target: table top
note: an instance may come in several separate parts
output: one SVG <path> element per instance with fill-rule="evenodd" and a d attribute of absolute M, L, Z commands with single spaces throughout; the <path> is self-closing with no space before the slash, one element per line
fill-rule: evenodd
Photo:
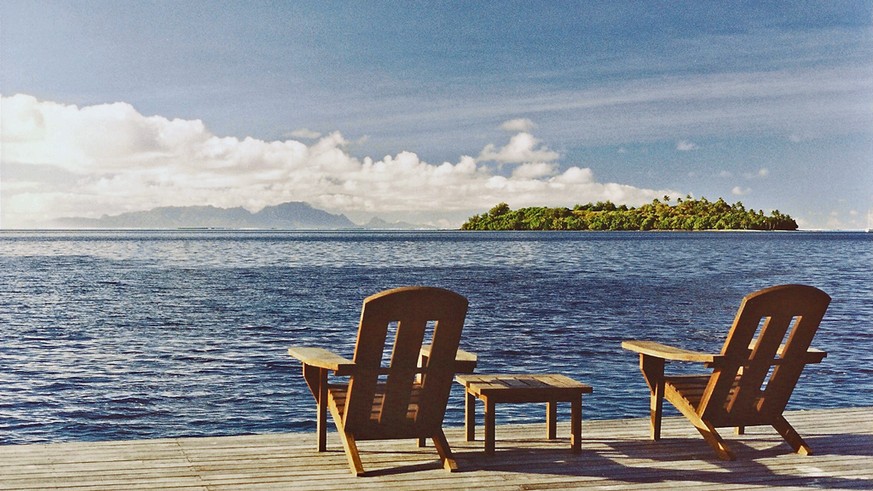
<path fill-rule="evenodd" d="M 558 374 L 457 374 L 455 380 L 464 385 L 468 393 L 478 396 L 513 396 L 528 397 L 532 400 L 571 394 L 591 393 L 593 389 L 590 385 L 582 383 L 564 375 Z"/>

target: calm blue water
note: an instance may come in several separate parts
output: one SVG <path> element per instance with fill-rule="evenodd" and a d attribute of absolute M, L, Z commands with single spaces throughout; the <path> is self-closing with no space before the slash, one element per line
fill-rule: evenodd
<path fill-rule="evenodd" d="M 97 440 L 304 431 L 314 431 L 314 406 L 300 374 L 300 366 L 286 355 L 287 345 L 323 345 L 350 357 L 363 297 L 400 285 L 425 284 L 450 288 L 468 297 L 471 303 L 461 347 L 480 354 L 480 371 L 555 371 L 592 383 L 596 391 L 583 402 L 586 419 L 646 416 L 649 393 L 638 371 L 636 356 L 619 348 L 622 339 L 641 338 L 674 343 L 693 349 L 718 351 L 743 294 L 779 283 L 809 283 L 826 291 L 834 298 L 814 344 L 830 353 L 823 364 L 808 368 L 791 401 L 790 408 L 873 406 L 873 233 L 591 233 L 349 232 L 3 232 L 0 241 L 0 444 L 76 440 Z M 500 412 L 498 423 L 542 421 L 544 407 L 518 404 Z M 447 416 L 449 425 L 462 424 L 462 394 L 456 387 Z"/>

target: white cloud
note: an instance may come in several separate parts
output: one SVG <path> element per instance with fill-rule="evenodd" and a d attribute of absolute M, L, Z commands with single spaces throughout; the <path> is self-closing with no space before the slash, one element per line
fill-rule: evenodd
<path fill-rule="evenodd" d="M 505 131 L 512 132 L 529 132 L 536 128 L 536 126 L 530 119 L 524 118 L 518 118 L 516 119 L 508 120 L 501 124 L 500 128 Z"/>
<path fill-rule="evenodd" d="M 292 131 L 287 135 L 294 138 L 300 138 L 312 140 L 319 138 L 323 135 L 321 133 L 307 128 L 301 128 Z"/>
<path fill-rule="evenodd" d="M 251 138 L 222 137 L 212 134 L 202 122 L 141 115 L 130 104 L 120 103 L 81 107 L 42 101 L 23 95 L 2 98 L 2 193 L 0 193 L 3 227 L 37 227 L 52 219 L 67 216 L 98 216 L 165 206 L 212 205 L 222 207 L 243 206 L 251 210 L 287 201 L 304 201 L 333 212 L 391 214 L 401 220 L 404 213 L 431 217 L 434 224 L 451 214 L 456 227 L 458 214 L 479 213 L 504 200 L 513 207 L 539 205 L 555 206 L 603 200 L 638 205 L 665 194 L 681 194 L 673 190 L 652 190 L 614 183 L 597 183 L 591 169 L 572 165 L 561 172 L 557 155 L 528 133 L 515 134 L 504 148 L 488 144 L 478 158 L 461 155 L 456 162 L 428 163 L 409 150 L 379 159 L 354 157 L 348 150 L 349 143 L 336 131 L 308 144 L 293 140 L 267 141 Z M 483 160 L 519 164 L 509 176 L 499 175 L 479 162 Z M 64 180 L 50 177 L 64 174 Z"/>
<path fill-rule="evenodd" d="M 588 168 L 571 167 L 565 171 L 562 175 L 558 176 L 557 180 L 562 183 L 569 184 L 582 184 L 586 185 L 590 184 L 594 184 L 593 172 Z"/>
<path fill-rule="evenodd" d="M 676 145 L 676 150 L 681 151 L 689 151 L 694 150 L 698 148 L 698 146 L 692 142 L 685 140 L 679 140 Z"/>
<path fill-rule="evenodd" d="M 524 179 L 536 179 L 549 176 L 554 175 L 556 171 L 556 165 L 554 164 L 541 162 L 539 163 L 528 163 L 518 166 L 512 173 L 513 177 Z"/>
<path fill-rule="evenodd" d="M 736 196 L 742 196 L 750 194 L 752 190 L 750 188 L 746 187 L 745 188 L 738 186 L 736 186 L 732 188 L 731 193 Z"/>
<path fill-rule="evenodd" d="M 743 174 L 744 178 L 749 180 L 754 179 L 763 179 L 769 176 L 770 171 L 766 168 L 762 168 L 755 172 L 747 172 Z"/>
<path fill-rule="evenodd" d="M 478 160 L 481 161 L 496 161 L 500 163 L 514 163 L 547 162 L 555 161 L 559 158 L 559 154 L 541 145 L 539 140 L 529 133 L 523 132 L 517 134 L 512 137 L 506 146 L 499 148 L 492 144 L 487 145 L 480 154 Z"/>

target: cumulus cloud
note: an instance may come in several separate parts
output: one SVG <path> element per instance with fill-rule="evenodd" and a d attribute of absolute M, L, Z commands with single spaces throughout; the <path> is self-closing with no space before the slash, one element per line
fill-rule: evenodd
<path fill-rule="evenodd" d="M 495 161 L 499 163 L 518 163 L 541 162 L 549 162 L 557 160 L 560 156 L 557 152 L 550 150 L 531 134 L 526 132 L 522 132 L 513 136 L 507 144 L 502 147 L 498 147 L 493 144 L 488 144 L 481 152 L 478 159 L 480 161 Z"/>
<path fill-rule="evenodd" d="M 533 130 L 536 126 L 530 119 L 524 118 L 518 118 L 516 119 L 508 120 L 501 124 L 500 128 L 506 131 L 511 132 L 529 132 Z"/>
<path fill-rule="evenodd" d="M 512 172 L 512 176 L 523 179 L 536 179 L 553 175 L 556 173 L 556 165 L 554 164 L 541 162 L 539 163 L 529 163 L 520 165 Z"/>
<path fill-rule="evenodd" d="M 732 188 L 732 194 L 736 196 L 742 196 L 750 194 L 752 190 L 751 189 L 747 187 L 736 186 Z"/>
<path fill-rule="evenodd" d="M 163 206 L 211 205 L 221 207 L 242 206 L 252 210 L 287 201 L 304 201 L 331 212 L 389 214 L 401 220 L 403 213 L 433 217 L 432 222 L 446 226 L 445 216 L 483 212 L 502 200 L 514 207 L 538 205 L 557 206 L 603 200 L 638 205 L 665 194 L 681 194 L 673 190 L 653 190 L 615 183 L 598 183 L 591 169 L 574 165 L 563 167 L 557 162 L 560 156 L 527 132 L 516 133 L 505 146 L 486 145 L 478 157 L 460 155 L 455 162 L 429 163 L 410 150 L 379 158 L 353 156 L 348 149 L 350 143 L 338 132 L 322 135 L 308 144 L 294 139 L 275 141 L 214 135 L 200 120 L 169 119 L 161 116 L 143 116 L 126 102 L 82 107 L 43 101 L 27 95 L 2 97 L 3 144 L 2 217 L 4 228 L 39 226 L 55 218 L 70 216 L 96 217 Z M 518 164 L 509 176 L 498 174 L 483 161 Z"/>

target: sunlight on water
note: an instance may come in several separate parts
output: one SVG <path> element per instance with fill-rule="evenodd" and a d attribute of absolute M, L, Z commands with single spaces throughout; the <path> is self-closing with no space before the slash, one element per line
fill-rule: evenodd
<path fill-rule="evenodd" d="M 289 344 L 321 345 L 351 356 L 362 298 L 387 288 L 411 284 L 443 286 L 467 296 L 471 303 L 461 347 L 480 354 L 480 371 L 562 372 L 596 387 L 583 403 L 586 419 L 647 415 L 648 395 L 634 355 L 619 348 L 624 338 L 651 339 L 708 351 L 718 351 L 743 294 L 778 283 L 811 283 L 834 297 L 814 345 L 830 353 L 823 364 L 808 368 L 789 407 L 873 406 L 873 353 L 868 347 L 873 330 L 873 233 L 543 233 L 381 232 L 25 232 L 0 234 L 0 328 L 0 443 L 76 440 L 99 440 L 314 430 L 314 408 L 297 364 L 285 354 Z M 542 407 L 512 404 L 500 412 L 500 421 L 542 421 Z M 461 392 L 455 387 L 446 424 L 461 425 L 463 416 Z"/>

